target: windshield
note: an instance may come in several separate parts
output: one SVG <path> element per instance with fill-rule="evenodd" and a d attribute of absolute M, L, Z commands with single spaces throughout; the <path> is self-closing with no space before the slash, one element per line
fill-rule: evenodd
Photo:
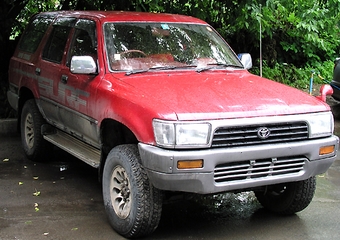
<path fill-rule="evenodd" d="M 192 67 L 202 68 L 213 65 L 220 66 L 228 66 L 244 68 L 231 49 L 212 28 L 207 25 L 184 24 L 166 23 L 106 23 L 104 26 L 105 42 L 107 51 L 109 67 L 111 71 L 127 71 L 157 69 L 170 69 Z"/>

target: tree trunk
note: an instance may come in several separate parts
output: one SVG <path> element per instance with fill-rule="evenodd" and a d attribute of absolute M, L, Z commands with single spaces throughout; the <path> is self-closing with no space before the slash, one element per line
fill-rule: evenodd
<path fill-rule="evenodd" d="M 19 1 L 15 1 L 3 0 L 0 4 L 0 45 L 2 52 L 0 55 L 0 118 L 5 118 L 9 117 L 13 115 L 12 111 L 7 101 L 6 93 L 8 88 L 8 73 L 9 61 L 14 51 L 17 42 L 9 39 L 11 35 L 12 31 L 16 18 L 19 14 L 24 8 L 28 1 L 28 0 Z"/>

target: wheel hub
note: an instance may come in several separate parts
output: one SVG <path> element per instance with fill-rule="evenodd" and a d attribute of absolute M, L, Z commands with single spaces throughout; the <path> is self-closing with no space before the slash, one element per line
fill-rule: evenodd
<path fill-rule="evenodd" d="M 124 200 L 128 200 L 130 193 L 129 184 L 128 186 L 128 181 L 125 180 L 122 184 L 121 194 L 124 199 Z"/>
<path fill-rule="evenodd" d="M 31 114 L 27 114 L 24 124 L 25 128 L 24 128 L 25 130 L 23 134 L 24 134 L 26 143 L 30 150 L 31 149 L 32 149 L 34 145 L 34 129 L 33 118 Z"/>
<path fill-rule="evenodd" d="M 124 168 L 122 168 L 124 167 L 117 165 L 113 171 L 110 189 L 111 189 L 111 200 L 113 207 L 113 208 L 117 215 L 118 216 L 123 219 L 127 218 L 129 216 L 131 208 L 131 197 L 130 199 L 131 188 L 129 178 Z"/>

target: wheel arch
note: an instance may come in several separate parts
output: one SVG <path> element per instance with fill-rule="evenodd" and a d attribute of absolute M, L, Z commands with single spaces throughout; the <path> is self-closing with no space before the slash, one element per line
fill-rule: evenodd
<path fill-rule="evenodd" d="M 119 145 L 128 144 L 137 144 L 138 140 L 135 134 L 125 125 L 113 119 L 104 119 L 101 124 L 100 127 L 101 151 L 101 156 L 99 170 L 99 180 L 101 180 L 104 166 L 106 159 L 110 151 L 115 147 Z"/>
<path fill-rule="evenodd" d="M 18 108 L 17 115 L 18 116 L 17 123 L 17 129 L 20 133 L 20 126 L 21 116 L 22 110 L 24 105 L 27 100 L 35 98 L 33 93 L 30 89 L 26 87 L 22 87 L 19 92 Z"/>

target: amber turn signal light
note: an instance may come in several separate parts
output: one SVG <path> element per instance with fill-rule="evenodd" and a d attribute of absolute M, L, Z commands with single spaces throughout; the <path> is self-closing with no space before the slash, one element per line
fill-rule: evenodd
<path fill-rule="evenodd" d="M 199 159 L 197 160 L 181 160 L 177 162 L 177 168 L 180 169 L 185 169 L 202 168 L 203 166 L 203 159 Z"/>
<path fill-rule="evenodd" d="M 330 154 L 334 152 L 335 146 L 333 145 L 329 146 L 326 146 L 320 147 L 319 151 L 319 155 L 321 155 Z"/>

